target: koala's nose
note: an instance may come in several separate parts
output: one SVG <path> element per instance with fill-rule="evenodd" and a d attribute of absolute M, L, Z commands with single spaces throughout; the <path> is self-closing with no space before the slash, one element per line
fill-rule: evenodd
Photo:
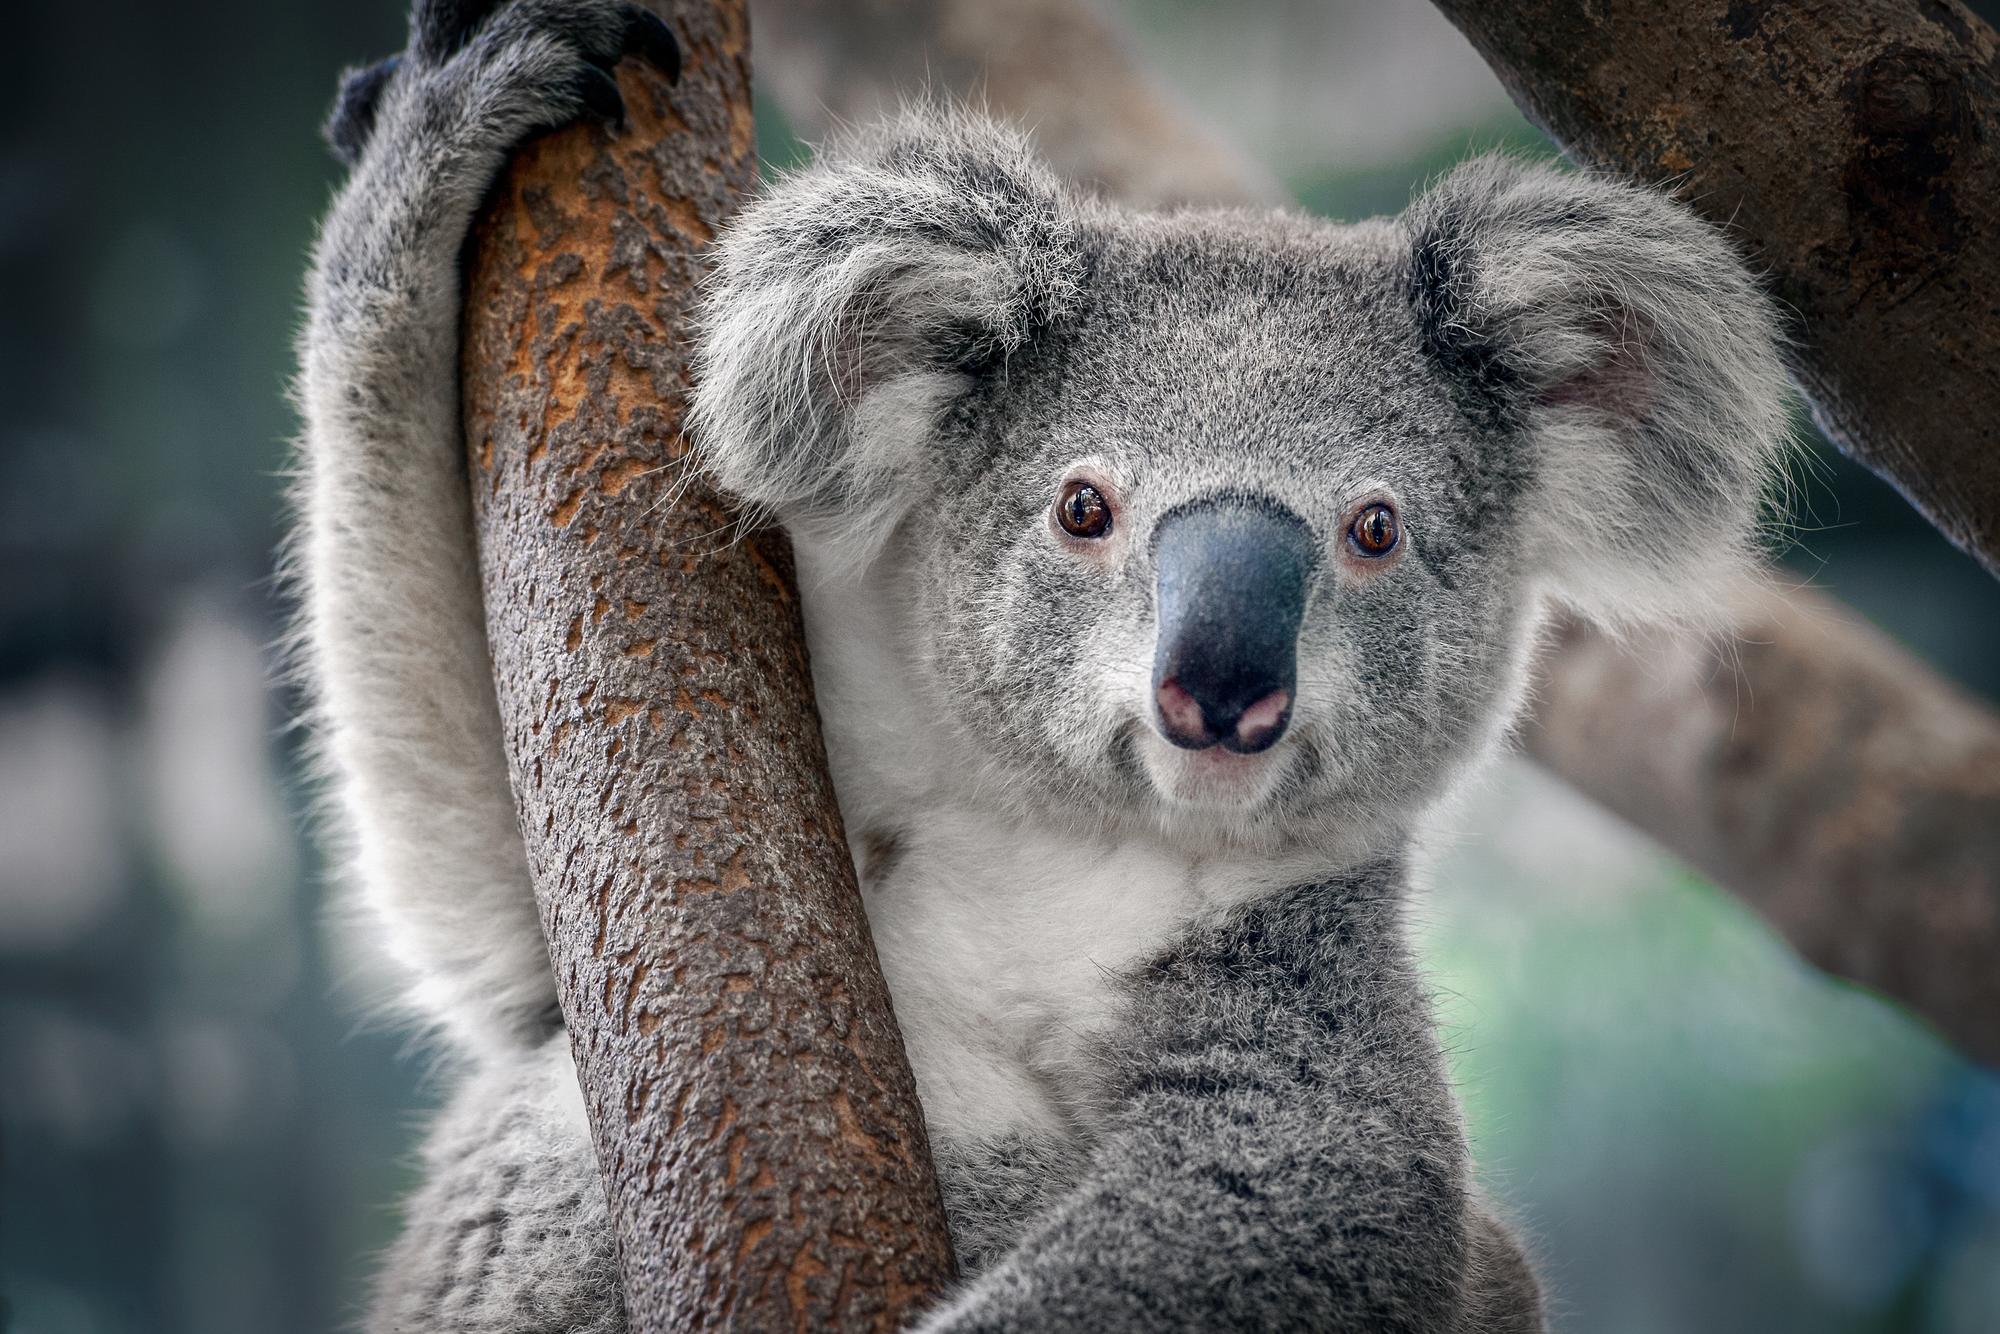
<path fill-rule="evenodd" d="M 1296 688 L 1296 649 L 1314 555 L 1311 531 L 1297 515 L 1275 504 L 1229 498 L 1196 502 L 1170 512 L 1159 524 L 1154 538 L 1158 623 L 1153 683 L 1156 723 L 1164 737 L 1177 746 L 1199 750 L 1218 743 L 1235 753 L 1255 753 L 1275 744 L 1288 725 Z"/>

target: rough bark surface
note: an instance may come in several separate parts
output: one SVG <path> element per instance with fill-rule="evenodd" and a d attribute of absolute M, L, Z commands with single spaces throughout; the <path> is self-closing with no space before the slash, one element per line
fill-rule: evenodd
<path fill-rule="evenodd" d="M 618 1237 L 631 1329 L 645 1333 L 702 1329 L 896 1329 L 949 1279 L 952 1261 L 915 1088 L 866 926 L 819 738 L 788 545 L 777 531 L 737 534 L 729 508 L 688 468 L 680 427 L 688 388 L 687 322 L 707 240 L 754 182 L 747 18 L 742 0 L 660 4 L 684 42 L 687 72 L 675 89 L 633 61 L 618 70 L 629 122 L 619 134 L 579 124 L 524 147 L 486 208 L 469 250 L 464 402 L 489 629 L 519 815 Z"/>
<path fill-rule="evenodd" d="M 1993 742 L 2000 719 L 1824 597 L 1773 592 L 1747 612 L 1739 639 L 1722 646 L 1694 641 L 1619 644 L 1576 622 L 1563 625 L 1542 662 L 1529 748 L 1544 764 L 1764 911 L 1809 959 L 1909 1004 L 1970 1053 L 2000 1064 L 2000 780 Z M 784 34 L 766 50 L 765 68 L 783 105 L 805 132 L 825 133 L 827 109 L 864 107 L 927 84 L 962 96 L 982 87 L 994 112 L 1031 122 L 1056 167 L 1077 180 L 1145 182 L 1138 196 L 1234 204 L 1268 202 L 1265 174 L 1214 149 L 1215 138 L 1155 94 L 1141 65 L 1081 0 L 1025 0 L 1019 8 L 983 0 L 773 0 L 771 26 Z M 1097 105 L 1129 98 L 1161 109 L 1143 139 L 1096 130 Z M 1105 53 L 1084 90 L 1073 88 L 1062 51 L 1035 52 L 1038 30 Z M 898 14 L 905 37 L 865 48 L 844 43 L 839 34 L 865 22 L 885 26 Z M 968 36 L 997 25 L 1018 34 L 991 66 Z"/>
<path fill-rule="evenodd" d="M 1746 242 L 1798 323 L 1795 374 L 1830 439 L 1901 489 L 1942 532 L 2000 576 L 2000 35 L 1954 0 L 1560 0 L 1437 0 L 1496 70 L 1520 106 L 1576 159 L 1665 184 Z"/>

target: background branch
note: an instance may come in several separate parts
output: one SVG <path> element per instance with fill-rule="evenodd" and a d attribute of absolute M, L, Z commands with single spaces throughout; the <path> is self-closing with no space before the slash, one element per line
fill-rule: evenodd
<path fill-rule="evenodd" d="M 823 138 L 838 122 L 865 123 L 902 99 L 929 90 L 972 101 L 1034 129 L 1038 148 L 1059 173 L 1127 202 L 1154 207 L 1180 202 L 1274 204 L 1286 198 L 1276 177 L 1211 134 L 1186 105 L 1137 61 L 1123 34 L 1078 0 L 945 0 L 774 0 L 757 6 L 761 57 L 775 74 L 770 89 L 794 126 L 813 139 Z"/>
<path fill-rule="evenodd" d="M 896 1329 L 950 1277 L 951 1256 L 914 1085 L 869 937 L 819 739 L 788 544 L 775 530 L 734 537 L 731 512 L 685 465 L 686 325 L 704 245 L 754 180 L 747 21 L 742 0 L 661 5 L 684 43 L 687 73 L 676 89 L 629 61 L 618 70 L 630 122 L 617 136 L 579 124 L 524 147 L 485 212 L 470 249 L 464 401 L 489 628 L 519 816 L 615 1224 L 634 1334 L 713 1328 Z"/>
<path fill-rule="evenodd" d="M 1575 159 L 1649 181 L 1673 183 L 1684 199 L 1749 244 L 1775 292 L 1797 315 L 1796 377 L 1829 439 L 1898 487 L 1945 534 L 2000 576 L 2000 36 L 1955 0 L 1918 5 L 1891 0 L 1697 1 L 1667 5 L 1635 0 L 1436 0 L 1493 67 L 1519 105 Z"/>
<path fill-rule="evenodd" d="M 1530 751 L 1553 770 L 1758 907 L 1809 959 L 1909 1004 L 1973 1056 L 2000 1062 L 2000 753 L 1995 715 L 1821 595 L 1771 591 L 1743 613 L 1738 645 L 1652 639 L 1621 646 L 1580 623 L 1563 623 L 1542 665 L 1538 710 L 1526 733 Z M 993 112 L 1030 122 L 1053 165 L 1072 179 L 1101 183 L 1136 202 L 1266 203 L 1275 195 L 1269 176 L 1230 151 L 1159 87 L 1124 38 L 1082 0 L 774 0 L 768 7 L 765 68 L 781 106 L 804 134 L 825 134 L 834 115 L 853 116 L 931 85 L 962 96 L 983 93 Z M 1800 142 L 1768 127 L 1774 170 L 1793 166 Z M 1102 122 L 1104 106 L 1147 107 L 1143 120 Z M 1089 77 L 1077 74 L 1071 52 L 1090 52 Z"/>
<path fill-rule="evenodd" d="M 1735 639 L 1662 638 L 1618 644 L 1574 622 L 1562 629 L 1543 679 L 1538 711 L 1523 735 L 1530 754 L 1754 905 L 1813 963 L 1905 1002 L 1976 1059 L 2000 1062 L 2000 718 L 1934 675 L 1908 652 L 1822 594 L 1768 590 L 1737 612 Z"/>

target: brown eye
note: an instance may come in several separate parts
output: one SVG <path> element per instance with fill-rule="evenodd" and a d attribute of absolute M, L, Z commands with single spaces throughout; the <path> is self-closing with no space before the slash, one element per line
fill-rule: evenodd
<path fill-rule="evenodd" d="M 1350 528 L 1350 537 L 1356 549 L 1365 556 L 1378 557 L 1386 555 L 1394 549 L 1399 539 L 1399 528 L 1395 511 L 1387 504 L 1378 502 L 1366 506 L 1355 519 Z"/>
<path fill-rule="evenodd" d="M 1056 512 L 1058 521 L 1065 532 L 1078 538 L 1095 539 L 1108 536 L 1112 525 L 1111 509 L 1101 492 L 1088 482 L 1073 480 L 1065 485 L 1057 501 Z"/>

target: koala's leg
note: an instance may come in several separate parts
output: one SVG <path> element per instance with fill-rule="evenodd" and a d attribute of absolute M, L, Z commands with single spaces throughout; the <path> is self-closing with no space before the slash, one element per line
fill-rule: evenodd
<path fill-rule="evenodd" d="M 1513 1244 L 1484 1214 L 1469 1177 L 1464 1141 L 1423 990 L 1401 937 L 1399 871 L 1381 864 L 1344 882 L 1292 889 L 1194 932 L 1132 980 L 1129 1017 L 1104 1053 L 1103 1124 L 1072 1184 L 1055 1195 L 1019 1242 L 922 1326 L 926 1334 L 1046 1330 L 1119 1334 L 1236 1329 L 1394 1334 L 1541 1328 L 1533 1281 Z"/>
<path fill-rule="evenodd" d="M 491 1052 L 538 1039 L 552 1027 L 555 997 L 510 794 L 484 629 L 459 417 L 460 250 L 478 203 L 517 140 L 589 109 L 616 116 L 620 99 L 606 70 L 629 45 L 670 61 L 674 41 L 654 17 L 613 0 L 517 0 L 497 7 L 460 0 L 419 0 L 409 52 L 350 82 L 332 132 L 358 159 L 324 226 L 314 256 L 297 391 L 305 419 L 297 533 L 289 556 L 303 590 L 302 661 L 315 697 L 315 734 L 333 777 L 338 814 L 352 845 L 349 874 L 383 928 L 378 935 L 409 972 L 412 1008 L 466 1045 Z"/>
<path fill-rule="evenodd" d="M 620 1274 L 607 1207 L 566 1034 L 559 1032 L 534 1052 L 470 1073 L 433 1127 L 424 1154 L 425 1181 L 407 1203 L 405 1230 L 386 1258 L 365 1325 L 366 1334 L 619 1334 L 625 1327 Z"/>

